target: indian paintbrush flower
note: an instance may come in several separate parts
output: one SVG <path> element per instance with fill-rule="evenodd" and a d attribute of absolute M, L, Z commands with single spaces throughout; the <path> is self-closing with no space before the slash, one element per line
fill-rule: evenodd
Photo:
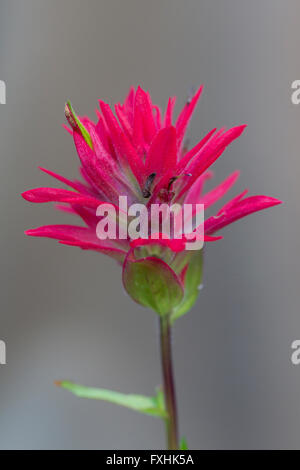
<path fill-rule="evenodd" d="M 156 311 L 160 315 L 162 362 L 164 381 L 164 397 L 155 397 L 152 408 L 148 405 L 138 411 L 149 412 L 150 408 L 166 420 L 169 448 L 178 448 L 178 438 L 176 408 L 170 346 L 170 326 L 176 319 L 190 310 L 197 298 L 202 280 L 202 250 L 194 251 L 186 249 L 186 239 L 167 238 L 160 234 L 157 239 L 147 238 L 131 239 L 129 235 L 112 239 L 100 240 L 96 233 L 99 220 L 96 211 L 99 206 L 109 203 L 115 208 L 120 219 L 119 196 L 126 196 L 129 204 L 143 204 L 149 209 L 155 204 L 203 204 L 205 210 L 221 199 L 233 187 L 240 174 L 236 170 L 220 184 L 208 192 L 204 192 L 205 182 L 213 176 L 209 169 L 229 145 L 242 134 L 246 126 L 241 125 L 227 129 L 213 129 L 188 151 L 185 145 L 185 134 L 191 118 L 202 92 L 202 85 L 195 94 L 185 105 L 175 121 L 174 114 L 175 98 L 170 98 L 164 113 L 152 101 L 150 95 L 141 88 L 131 88 L 123 104 L 117 102 L 114 114 L 108 104 L 100 101 L 100 110 L 96 110 L 97 123 L 86 117 L 78 117 L 69 101 L 64 108 L 69 127 L 65 126 L 73 138 L 80 162 L 80 180 L 71 180 L 44 168 L 40 169 L 63 183 L 67 188 L 42 187 L 24 192 L 23 197 L 28 201 L 38 203 L 55 202 L 58 209 L 78 216 L 85 225 L 48 225 L 26 231 L 29 236 L 55 238 L 62 244 L 75 246 L 105 254 L 115 259 L 122 267 L 123 282 L 126 290 L 135 301 Z M 231 199 L 213 216 L 206 219 L 204 225 L 204 241 L 214 241 L 223 237 L 216 235 L 222 228 L 252 213 L 279 204 L 278 199 L 262 195 L 248 196 L 247 189 Z M 64 386 L 78 395 L 93 397 L 92 390 L 102 398 L 137 409 L 139 407 L 129 405 L 124 398 L 108 398 L 104 390 L 92 389 L 63 382 Z"/>

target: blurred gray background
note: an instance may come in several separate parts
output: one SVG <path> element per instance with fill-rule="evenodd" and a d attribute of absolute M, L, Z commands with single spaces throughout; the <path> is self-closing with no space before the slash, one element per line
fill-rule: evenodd
<path fill-rule="evenodd" d="M 236 191 L 249 187 L 252 194 L 267 194 L 281 198 L 285 204 L 237 223 L 224 231 L 224 240 L 207 246 L 204 287 L 194 309 L 176 324 L 174 335 L 174 350 L 180 412 L 180 434 L 186 436 L 191 449 L 300 448 L 300 366 L 293 366 L 290 359 L 292 341 L 300 339 L 299 284 L 300 265 L 299 180 L 300 161 L 299 138 L 300 107 L 291 103 L 291 82 L 300 78 L 299 31 L 299 0 L 151 0 L 85 0 L 0 0 L 0 78 L 7 84 L 7 105 L 0 105 L 1 310 L 0 337 L 7 344 L 7 366 L 0 366 L 0 448 L 5 449 L 135 449 L 164 447 L 164 430 L 161 421 L 110 404 L 79 399 L 53 385 L 53 380 L 65 378 L 85 384 L 127 392 L 151 394 L 161 379 L 155 314 L 136 305 L 123 293 L 120 268 L 109 258 L 74 248 L 61 246 L 53 240 L 26 238 L 23 233 L 26 228 L 72 220 L 47 205 L 32 205 L 22 200 L 19 194 L 26 189 L 56 183 L 36 169 L 40 165 L 70 177 L 77 176 L 77 157 L 72 141 L 62 128 L 65 100 L 70 98 L 79 113 L 93 115 L 99 97 L 112 103 L 123 99 L 130 85 L 140 84 L 151 91 L 154 101 L 165 107 L 169 95 L 178 95 L 177 113 L 191 87 L 204 83 L 205 90 L 188 133 L 195 144 L 211 127 L 247 123 L 247 131 L 222 157 L 214 167 L 217 183 L 238 167 L 242 172 Z"/>

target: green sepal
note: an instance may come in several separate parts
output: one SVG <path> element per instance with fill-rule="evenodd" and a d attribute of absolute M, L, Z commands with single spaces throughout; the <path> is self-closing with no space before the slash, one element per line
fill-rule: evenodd
<path fill-rule="evenodd" d="M 175 308 L 171 316 L 171 321 L 172 323 L 177 319 L 188 312 L 192 307 L 196 301 L 199 294 L 199 287 L 201 286 L 203 273 L 203 249 L 201 249 L 192 254 L 188 266 L 184 281 L 184 297 L 180 305 Z"/>
<path fill-rule="evenodd" d="M 89 146 L 93 151 L 93 145 L 91 137 L 89 133 L 80 120 L 76 114 L 74 110 L 70 101 L 67 101 L 66 105 L 65 106 L 65 114 L 68 121 L 73 130 L 80 133 L 85 141 Z"/>
<path fill-rule="evenodd" d="M 125 288 L 128 293 L 135 301 L 144 306 L 152 309 L 161 316 L 168 315 L 174 308 L 180 304 L 183 298 L 183 288 L 179 279 L 173 270 L 163 261 L 158 258 L 152 257 L 148 257 L 136 261 L 126 260 L 123 269 L 123 283 Z"/>

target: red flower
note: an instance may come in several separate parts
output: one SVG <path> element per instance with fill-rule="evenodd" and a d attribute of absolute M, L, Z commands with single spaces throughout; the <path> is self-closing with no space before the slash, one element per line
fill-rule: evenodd
<path fill-rule="evenodd" d="M 127 196 L 128 204 L 139 203 L 146 204 L 148 208 L 156 203 L 203 203 L 206 209 L 224 196 L 238 179 L 239 172 L 232 173 L 226 180 L 209 192 L 203 193 L 204 182 L 213 176 L 208 169 L 221 155 L 229 144 L 241 135 L 246 126 L 242 125 L 228 129 L 213 130 L 188 152 L 184 145 L 184 138 L 190 119 L 202 92 L 202 85 L 192 99 L 188 101 L 175 122 L 173 116 L 175 98 L 170 98 L 163 117 L 160 108 L 152 103 L 150 95 L 139 87 L 131 89 L 123 104 L 115 104 L 115 116 L 108 104 L 100 101 L 100 111 L 96 110 L 98 118 L 96 123 L 85 117 L 78 118 L 69 102 L 64 110 L 71 128 L 66 128 L 73 137 L 80 161 L 81 180 L 69 180 L 49 170 L 40 169 L 72 189 L 39 188 L 23 192 L 23 198 L 35 203 L 56 202 L 58 209 L 77 215 L 83 220 L 85 226 L 69 225 L 51 225 L 28 230 L 26 235 L 58 239 L 61 243 L 107 254 L 123 264 L 123 278 L 126 289 L 135 300 L 152 308 L 162 314 L 170 310 L 184 313 L 194 301 L 197 295 L 191 276 L 199 282 L 200 261 L 201 254 L 185 250 L 185 243 L 181 240 L 146 240 L 114 239 L 100 240 L 95 233 L 99 219 L 96 215 L 96 209 L 102 203 L 112 203 L 118 211 L 119 195 Z M 279 200 L 266 196 L 246 196 L 246 190 L 223 206 L 219 212 L 205 221 L 204 230 L 206 240 L 221 238 L 212 236 L 225 226 L 254 212 L 279 204 Z M 171 294 L 172 300 L 165 300 Z"/>

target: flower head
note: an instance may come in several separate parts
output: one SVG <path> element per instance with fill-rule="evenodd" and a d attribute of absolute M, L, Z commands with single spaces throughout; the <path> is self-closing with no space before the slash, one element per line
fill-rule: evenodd
<path fill-rule="evenodd" d="M 70 127 L 65 127 L 73 138 L 80 162 L 80 180 L 70 180 L 49 170 L 40 169 L 64 184 L 67 188 L 61 189 L 49 187 L 32 189 L 23 193 L 24 199 L 36 203 L 55 202 L 58 209 L 80 217 L 85 225 L 50 225 L 28 230 L 26 235 L 58 239 L 60 243 L 106 254 L 123 265 L 123 280 L 126 290 L 134 300 L 157 311 L 161 315 L 172 312 L 174 318 L 183 314 L 192 306 L 198 294 L 198 286 L 201 282 L 202 250 L 198 253 L 186 250 L 185 239 L 167 238 L 159 234 L 155 240 L 146 238 L 132 239 L 128 234 L 125 238 L 117 235 L 114 239 L 100 240 L 95 230 L 99 221 L 96 211 L 101 204 L 111 203 L 120 217 L 119 196 L 126 196 L 129 204 L 141 203 L 150 208 L 155 204 L 203 204 L 206 209 L 223 197 L 235 183 L 240 173 L 236 171 L 208 193 L 203 191 L 206 180 L 213 176 L 209 168 L 220 157 L 228 145 L 241 135 L 246 126 L 242 125 L 227 129 L 212 129 L 199 143 L 189 150 L 185 148 L 184 137 L 192 115 L 202 92 L 202 85 L 195 94 L 184 106 L 175 121 L 173 114 L 176 99 L 170 97 L 164 115 L 158 106 L 152 103 L 150 95 L 141 88 L 131 88 L 123 104 L 117 102 L 114 114 L 109 105 L 101 101 L 96 123 L 86 117 L 78 117 L 68 101 L 65 108 L 65 114 Z M 226 203 L 215 216 L 209 217 L 204 223 L 204 240 L 210 241 L 223 238 L 215 235 L 222 228 L 254 212 L 279 204 L 279 200 L 264 195 L 248 196 L 247 189 Z"/>

